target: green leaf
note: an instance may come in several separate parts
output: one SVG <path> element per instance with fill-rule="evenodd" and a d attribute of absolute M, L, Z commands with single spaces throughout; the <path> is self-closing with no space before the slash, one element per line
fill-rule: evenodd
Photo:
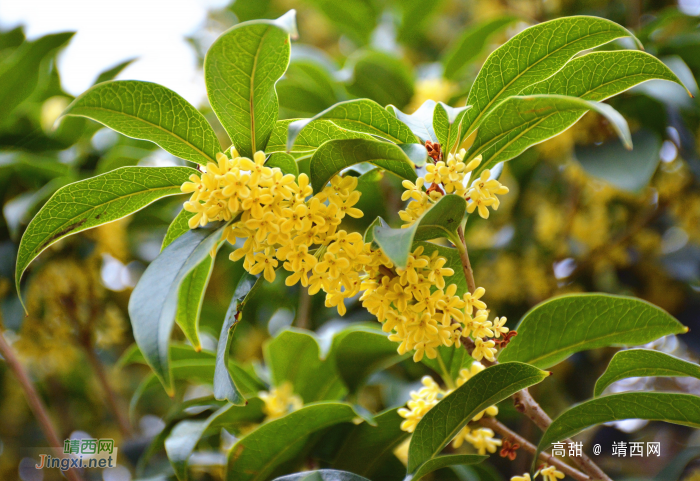
<path fill-rule="evenodd" d="M 444 346 L 437 347 L 437 357 L 434 359 L 430 359 L 424 356 L 421 362 L 429 367 L 443 378 L 444 383 L 449 385 L 458 379 L 461 369 L 465 368 L 469 368 L 474 360 L 469 354 L 466 349 L 462 349 Z"/>
<path fill-rule="evenodd" d="M 645 344 L 666 335 L 685 333 L 687 329 L 665 311 L 645 301 L 636 298 L 601 294 L 574 294 L 558 297 L 541 303 L 526 313 L 517 328 L 518 334 L 499 355 L 499 362 L 516 361 L 525 362 L 544 369 L 552 366 L 564 360 L 574 353 L 585 350 L 611 346 L 627 346 Z"/>
<path fill-rule="evenodd" d="M 403 109 L 411 100 L 414 94 L 413 77 L 412 70 L 400 57 L 379 51 L 365 50 L 357 52 L 350 56 L 344 68 L 349 74 L 349 80 L 346 84 L 347 91 L 355 97 L 371 99 L 381 105 L 393 104 Z"/>
<path fill-rule="evenodd" d="M 607 387 L 618 380 L 633 377 L 659 377 L 681 377 L 688 376 L 700 379 L 700 366 L 662 352 L 643 349 L 632 349 L 621 351 L 615 354 L 611 360 L 606 370 L 596 383 L 594 391 L 594 397 L 600 396 Z"/>
<path fill-rule="evenodd" d="M 65 32 L 44 36 L 32 42 L 25 42 L 0 63 L 0 119 L 4 119 L 24 100 L 31 95 L 38 83 L 41 63 L 49 54 L 68 43 L 73 36 L 75 32 Z"/>
<path fill-rule="evenodd" d="M 276 88 L 279 97 L 280 109 L 280 114 L 286 118 L 301 117 L 310 117 L 330 107 L 341 99 L 341 86 L 332 76 L 331 72 L 320 62 L 310 57 L 293 58 L 283 78 L 277 83 Z"/>
<path fill-rule="evenodd" d="M 592 110 L 604 116 L 610 123 L 628 149 L 632 148 L 630 132 L 626 121 L 616 110 L 606 104 L 584 100 L 577 97 L 546 94 L 548 95 L 516 96 L 510 97 L 495 107 L 481 123 L 475 140 L 469 151 L 469 160 L 479 155 L 483 156 L 482 163 L 474 175 L 497 163 L 509 160 L 518 155 L 531 146 L 555 136 L 572 125 L 568 117 L 562 117 L 561 114 L 569 114 L 575 118 L 574 122 L 588 111 Z"/>
<path fill-rule="evenodd" d="M 660 151 L 662 144 L 662 139 L 655 131 L 643 128 L 631 135 L 635 147 L 631 150 L 626 149 L 618 139 L 613 139 L 600 145 L 575 146 L 575 156 L 585 171 L 590 175 L 603 180 L 622 190 L 633 192 L 638 192 L 648 185 L 660 161 Z"/>
<path fill-rule="evenodd" d="M 350 472 L 327 469 L 322 469 L 324 470 L 306 471 L 276 478 L 272 481 L 371 481 L 366 478 Z"/>
<path fill-rule="evenodd" d="M 181 194 L 180 187 L 195 170 L 187 167 L 124 167 L 92 178 L 70 184 L 59 189 L 46 203 L 30 223 L 21 240 L 17 256 L 15 279 L 18 293 L 20 279 L 29 264 L 48 247 L 66 236 L 117 220 L 141 209 L 162 197 Z"/>
<path fill-rule="evenodd" d="M 183 209 L 182 208 L 178 214 L 169 226 L 164 237 L 161 248 L 161 252 L 164 249 L 177 238 L 190 230 L 188 223 L 191 218 L 196 214 Z"/>
<path fill-rule="evenodd" d="M 287 380 L 293 385 L 295 393 L 299 395 L 305 403 L 327 400 L 334 400 L 342 398 L 348 392 L 337 371 L 333 359 L 321 359 L 321 348 L 315 336 L 306 330 L 291 328 L 281 332 L 264 346 L 264 356 L 266 364 L 270 370 L 273 385 L 279 386 Z"/>
<path fill-rule="evenodd" d="M 442 60 L 444 68 L 444 78 L 448 80 L 454 80 L 460 77 L 463 73 L 466 66 L 475 61 L 481 56 L 485 49 L 489 40 L 496 34 L 519 19 L 518 17 L 507 15 L 493 18 L 472 26 L 464 30 L 460 37 L 454 41 L 448 48 Z"/>
<path fill-rule="evenodd" d="M 392 105 L 387 105 L 387 110 L 393 113 L 401 121 L 408 126 L 416 137 L 423 143 L 427 141 L 438 142 L 438 138 L 433 127 L 433 113 L 436 106 L 436 102 L 432 100 L 426 100 L 413 114 L 406 114 Z"/>
<path fill-rule="evenodd" d="M 316 150 L 324 143 L 330 140 L 349 139 L 361 138 L 360 139 L 372 140 L 375 138 L 370 135 L 341 128 L 336 125 L 331 121 L 327 120 L 317 120 L 311 123 L 298 134 L 293 146 L 289 152 L 295 157 L 299 157 L 311 154 Z M 288 126 L 296 120 L 282 120 L 277 122 L 275 128 L 272 133 L 267 147 L 265 152 L 287 152 L 287 144 Z"/>
<path fill-rule="evenodd" d="M 454 437 L 473 417 L 486 408 L 497 403 L 523 389 L 538 383 L 545 379 L 550 374 L 527 364 L 517 363 L 502 363 L 488 368 L 477 374 L 443 399 L 425 415 L 417 425 L 409 447 L 408 474 L 415 474 L 422 465 L 431 459 L 435 458 Z"/>
<path fill-rule="evenodd" d="M 389 228 L 388 223 L 382 218 L 378 216 L 367 228 L 364 233 L 363 238 L 364 242 L 368 243 L 369 242 L 374 242 L 374 230 L 375 226 L 382 228 Z"/>
<path fill-rule="evenodd" d="M 294 30 L 295 12 L 292 10 L 277 20 L 256 20 L 238 24 L 222 34 L 208 50 L 204 63 L 204 70 L 207 92 L 212 108 L 241 156 L 252 158 L 255 151 L 264 151 L 278 117 L 278 101 L 275 84 L 288 68 L 290 52 L 290 26 Z"/>
<path fill-rule="evenodd" d="M 452 240 L 456 239 L 456 232 L 466 212 L 466 201 L 461 196 L 453 195 L 445 195 L 433 206 L 408 228 L 398 229 L 378 226 L 374 228 L 374 240 L 394 264 L 401 269 L 405 267 L 414 242 L 444 237 Z"/>
<path fill-rule="evenodd" d="M 346 328 L 334 336 L 328 357 L 333 359 L 338 373 L 351 393 L 356 392 L 372 373 L 386 368 L 409 356 L 407 355 L 401 356 L 397 352 L 395 343 L 388 340 L 387 334 L 378 329 L 361 325 Z"/>
<path fill-rule="evenodd" d="M 201 344 L 199 336 L 199 325 L 201 310 L 205 294 L 214 265 L 214 259 L 208 256 L 186 276 L 182 282 L 178 296 L 178 304 L 176 318 L 176 322 L 192 345 L 193 345 L 196 351 L 201 349 Z"/>
<path fill-rule="evenodd" d="M 173 155 L 177 157 L 204 165 L 208 162 L 215 162 L 216 154 L 222 150 L 215 133 L 202 114 L 181 96 L 169 89 L 158 84 L 147 82 L 131 80 L 105 82 L 94 86 L 74 100 L 61 115 L 87 117 L 129 137 L 151 141 Z"/>
<path fill-rule="evenodd" d="M 400 425 L 403 419 L 397 412 L 399 408 L 394 408 L 375 415 L 376 426 L 372 426 L 366 423 L 361 424 L 352 428 L 339 449 L 331 467 L 341 470 L 348 471 L 373 479 L 379 479 L 378 472 L 387 459 L 394 457 L 393 451 L 411 434 L 400 429 Z"/>
<path fill-rule="evenodd" d="M 320 192 L 331 178 L 347 167 L 364 162 L 368 162 L 384 169 L 400 177 L 414 182 L 417 178 L 414 159 L 420 161 L 420 157 L 411 152 L 413 159 L 400 146 L 390 143 L 373 140 L 357 139 L 347 139 L 345 140 L 332 140 L 325 143 L 314 153 L 310 164 L 311 182 L 314 192 Z M 427 157 L 427 152 L 422 146 L 414 144 L 418 148 L 422 149 L 423 158 Z"/>
<path fill-rule="evenodd" d="M 417 481 L 426 475 L 441 468 L 460 465 L 469 465 L 481 463 L 489 457 L 485 455 L 477 455 L 471 454 L 469 455 L 447 455 L 434 457 L 423 464 L 416 470 L 415 474 L 411 476 L 407 476 L 406 481 L 413 480 Z"/>
<path fill-rule="evenodd" d="M 299 174 L 299 170 L 296 161 L 293 156 L 284 152 L 273 152 L 268 158 L 265 165 L 269 167 L 279 167 L 283 174 L 293 174 L 296 178 Z"/>
<path fill-rule="evenodd" d="M 108 81 L 114 80 L 122 71 L 133 63 L 138 58 L 131 58 L 116 65 L 108 69 L 101 72 L 96 79 L 93 84 L 94 85 Z"/>
<path fill-rule="evenodd" d="M 700 428 L 700 398 L 694 395 L 654 392 L 629 392 L 605 396 L 587 401 L 570 408 L 554 420 L 542 437 L 538 446 L 532 469 L 534 470 L 540 452 L 548 447 L 553 443 L 569 438 L 590 427 L 613 421 L 629 419 L 639 419 L 661 421 L 692 427 L 696 429 Z"/>
<path fill-rule="evenodd" d="M 470 106 L 458 108 L 451 107 L 439 101 L 435 108 L 432 121 L 438 141 L 441 145 L 446 160 L 447 154 L 458 147 L 463 127 L 462 123 L 467 111 L 471 108 Z"/>
<path fill-rule="evenodd" d="M 582 16 L 572 16 L 544 22 L 526 29 L 513 37 L 490 55 L 482 67 L 470 91 L 466 104 L 474 107 L 467 113 L 462 140 L 479 127 L 485 116 L 503 100 L 509 96 L 516 95 L 526 87 L 550 77 L 559 70 L 573 57 L 579 52 L 597 47 L 622 37 L 634 37 L 628 30 L 613 22 L 602 18 Z"/>
<path fill-rule="evenodd" d="M 381 137 L 396 143 L 415 143 L 419 142 L 408 126 L 404 124 L 393 115 L 374 101 L 366 99 L 361 99 L 341 102 L 309 119 L 298 120 L 288 124 L 287 151 L 292 151 L 298 136 L 320 119 L 331 120 L 338 127 L 351 131 L 369 134 Z"/>
<path fill-rule="evenodd" d="M 654 79 L 671 81 L 684 86 L 676 74 L 659 60 L 646 52 L 638 51 L 619 50 L 611 51 L 595 52 L 573 59 L 555 74 L 543 81 L 523 89 L 518 95 L 549 94 L 567 95 L 594 101 L 601 101 L 625 91 L 639 84 Z"/>
<path fill-rule="evenodd" d="M 217 429 L 224 427 L 230 429 L 233 424 L 260 422 L 264 416 L 262 409 L 264 403 L 258 398 L 254 398 L 245 406 L 235 406 L 228 403 L 210 415 L 207 419 L 198 421 L 192 420 L 184 420 L 175 425 L 164 443 L 165 449 L 176 475 L 179 480 L 187 479 L 187 467 L 188 461 L 199 441 L 206 432 L 213 432 Z"/>
<path fill-rule="evenodd" d="M 688 464 L 700 455 L 700 446 L 688 446 L 678 454 L 655 476 L 654 481 L 678 481 L 685 470 Z"/>
<path fill-rule="evenodd" d="M 207 229 L 192 230 L 184 234 L 171 243 L 148 267 L 140 279 L 131 295 L 128 308 L 135 339 L 144 356 L 164 386 L 167 392 L 172 393 L 172 383 L 170 371 L 169 350 L 168 346 L 178 306 L 178 298 L 181 285 L 186 276 L 202 262 L 219 243 L 223 231 L 223 227 L 214 231 Z"/>
<path fill-rule="evenodd" d="M 338 2 L 333 0 L 308 0 L 308 3 L 314 6 L 327 17 L 335 28 L 351 37 L 355 44 L 361 45 L 368 42 L 372 33 L 377 25 L 378 17 L 382 10 L 377 3 L 371 0 L 347 0 L 342 2 Z"/>
<path fill-rule="evenodd" d="M 229 453 L 228 460 L 227 481 L 261 481 L 267 479 L 276 467 L 283 463 L 294 459 L 303 447 L 311 434 L 325 428 L 344 422 L 350 422 L 359 416 L 350 405 L 336 402 L 321 402 L 308 405 L 281 418 L 265 423 L 237 442 Z M 300 360 L 296 360 L 297 365 L 307 367 Z"/>
<path fill-rule="evenodd" d="M 195 351 L 192 346 L 183 344 L 172 343 L 170 346 L 170 357 L 173 362 L 195 359 L 206 359 L 215 360 L 215 353 L 205 350 Z M 140 350 L 137 344 L 132 344 L 122 355 L 116 363 L 117 368 L 122 368 L 128 365 L 136 363 L 147 365 L 147 362 Z"/>
<path fill-rule="evenodd" d="M 217 346 L 216 363 L 216 368 L 214 376 L 214 395 L 216 399 L 221 400 L 225 399 L 234 404 L 244 404 L 245 400 L 241 395 L 228 369 L 230 347 L 235 329 L 240 319 L 243 307 L 248 297 L 259 283 L 261 275 L 254 275 L 244 272 L 238 282 L 227 311 L 221 330 Z"/>

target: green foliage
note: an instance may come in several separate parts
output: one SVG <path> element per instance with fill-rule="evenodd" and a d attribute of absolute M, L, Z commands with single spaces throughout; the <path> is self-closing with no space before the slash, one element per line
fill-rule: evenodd
<path fill-rule="evenodd" d="M 376 51 L 363 51 L 349 59 L 345 68 L 351 72 L 351 79 L 347 85 L 347 91 L 359 98 L 370 98 L 382 105 L 391 104 L 403 109 L 409 102 L 414 95 L 412 73 L 403 61 L 387 53 Z"/>
<path fill-rule="evenodd" d="M 596 383 L 594 391 L 594 397 L 600 396 L 607 387 L 618 380 L 633 377 L 662 376 L 667 377 L 678 377 L 689 376 L 700 379 L 700 366 L 665 353 L 657 351 L 642 349 L 622 350 L 614 355 L 606 370 Z"/>
<path fill-rule="evenodd" d="M 350 139 L 358 139 L 373 140 L 372 136 L 338 127 L 335 123 L 327 120 L 317 120 L 311 123 L 298 132 L 294 140 L 294 144 L 290 149 L 287 140 L 289 125 L 296 121 L 290 120 L 282 120 L 277 122 L 275 128 L 272 133 L 266 151 L 272 153 L 289 151 L 295 157 L 302 157 L 310 155 L 323 144 L 329 140 Z"/>
<path fill-rule="evenodd" d="M 154 142 L 168 152 L 178 157 L 204 165 L 208 162 L 215 162 L 216 153 L 221 151 L 221 146 L 214 132 L 202 114 L 177 93 L 157 84 L 139 81 L 111 81 L 94 86 L 72 102 L 63 115 L 86 117 L 96 121 L 114 130 L 130 137 Z"/>
<path fill-rule="evenodd" d="M 141 209 L 160 198 L 181 193 L 180 187 L 195 170 L 183 167 L 169 168 L 145 167 L 125 167 L 92 178 L 70 184 L 58 190 L 49 200 L 31 222 L 23 235 L 18 252 L 15 276 L 18 293 L 20 279 L 27 267 L 40 253 L 59 240 L 67 236 L 120 219 Z"/>
<path fill-rule="evenodd" d="M 391 111 L 402 122 L 408 126 L 416 137 L 423 143 L 427 141 L 438 142 L 438 138 L 434 129 L 433 114 L 436 107 L 436 102 L 432 100 L 427 100 L 413 113 L 409 115 L 404 113 L 400 110 L 392 105 L 387 106 L 387 110 Z"/>
<path fill-rule="evenodd" d="M 161 247 L 161 251 L 164 249 L 176 239 L 189 230 L 189 224 L 188 226 L 189 219 L 193 217 L 194 213 L 189 212 L 183 209 L 182 208 L 175 218 L 168 227 Z"/>
<path fill-rule="evenodd" d="M 319 402 L 308 405 L 281 418 L 267 422 L 237 442 L 229 452 L 228 459 L 227 480 L 243 481 L 263 480 L 270 476 L 276 467 L 283 463 L 292 459 L 300 453 L 310 435 L 320 430 L 337 424 L 350 422 L 359 416 L 350 405 L 336 402 Z"/>
<path fill-rule="evenodd" d="M 349 472 L 325 469 L 326 470 L 308 471 L 275 478 L 275 481 L 370 481 L 366 478 Z"/>
<path fill-rule="evenodd" d="M 463 127 L 462 122 L 470 106 L 455 108 L 448 106 L 440 101 L 435 107 L 432 121 L 435 131 L 437 139 L 441 145 L 443 152 L 451 152 L 458 144 Z"/>
<path fill-rule="evenodd" d="M 412 251 L 414 242 L 439 238 L 447 238 L 458 244 L 457 230 L 466 214 L 466 202 L 462 197 L 455 195 L 447 195 L 442 198 L 422 216 L 408 228 L 394 229 L 375 225 L 373 238 L 397 267 L 405 268 L 409 255 Z"/>
<path fill-rule="evenodd" d="M 421 362 L 429 367 L 441 376 L 446 385 L 454 383 L 459 376 L 461 369 L 469 367 L 472 363 L 473 359 L 469 354 L 466 349 L 455 349 L 442 346 L 437 348 L 437 356 L 434 360 L 424 357 Z"/>
<path fill-rule="evenodd" d="M 538 453 L 555 442 L 569 438 L 587 428 L 600 424 L 617 420 L 634 419 L 640 419 L 661 421 L 688 426 L 695 428 L 700 428 L 700 398 L 694 395 L 686 394 L 647 392 L 629 392 L 605 396 L 587 401 L 570 408 L 554 420 L 542 437 L 538 446 Z M 532 463 L 534 469 L 536 461 Z"/>
<path fill-rule="evenodd" d="M 295 177 L 299 175 L 299 171 L 297 163 L 293 156 L 289 154 L 282 152 L 275 152 L 270 155 L 265 164 L 267 166 L 272 168 L 275 167 L 279 168 L 284 174 L 291 174 L 295 176 Z"/>
<path fill-rule="evenodd" d="M 275 21 L 256 20 L 235 26 L 220 36 L 208 51 L 204 64 L 206 87 L 212 107 L 240 155 L 251 158 L 254 152 L 265 149 L 277 119 L 279 106 L 274 84 L 284 73 L 289 63 L 290 47 L 290 31 L 294 36 L 296 32 L 294 10 Z"/>
<path fill-rule="evenodd" d="M 320 192 L 330 179 L 344 169 L 356 164 L 366 162 L 373 164 L 395 174 L 401 178 L 416 181 L 414 163 L 424 161 L 427 156 L 426 150 L 418 144 L 411 144 L 398 146 L 390 143 L 361 139 L 347 139 L 343 140 L 330 140 L 318 148 L 311 159 L 310 167 L 311 177 L 311 184 L 315 192 Z"/>
<path fill-rule="evenodd" d="M 666 335 L 684 333 L 688 330 L 665 311 L 647 302 L 634 298 L 601 294 L 577 294 L 563 296 L 541 303 L 526 314 L 517 327 L 518 334 L 499 355 L 499 360 L 503 362 L 514 361 L 525 362 L 544 369 L 559 363 L 573 354 L 584 350 L 610 346 L 631 346 L 647 343 Z"/>
<path fill-rule="evenodd" d="M 223 229 L 216 230 L 202 229 L 187 232 L 175 240 L 150 264 L 139 281 L 129 300 L 129 312 L 135 339 L 147 361 L 167 390 L 172 393 L 172 382 L 171 378 L 168 346 L 177 311 L 180 287 L 188 274 L 196 268 L 220 241 Z"/>
<path fill-rule="evenodd" d="M 544 380 L 549 374 L 530 365 L 516 362 L 498 364 L 477 374 L 447 396 L 424 416 L 418 424 L 413 435 L 409 449 L 408 474 L 416 474 L 424 464 L 437 456 L 442 450 L 471 419 L 483 410 L 521 390 Z"/>
<path fill-rule="evenodd" d="M 202 348 L 199 336 L 199 325 L 201 309 L 204 300 L 204 296 L 213 269 L 214 263 L 212 257 L 208 256 L 198 265 L 183 279 L 178 296 L 178 304 L 176 318 L 176 322 L 192 345 L 198 350 Z"/>
<path fill-rule="evenodd" d="M 410 478 L 412 480 L 418 480 L 430 473 L 439 469 L 452 466 L 461 465 L 468 465 L 481 463 L 489 457 L 484 455 L 465 454 L 460 455 L 452 455 L 436 456 L 422 464 Z"/>

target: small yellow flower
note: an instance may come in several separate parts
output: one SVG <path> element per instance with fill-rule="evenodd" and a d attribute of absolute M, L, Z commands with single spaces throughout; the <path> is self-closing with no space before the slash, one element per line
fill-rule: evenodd
<path fill-rule="evenodd" d="M 525 473 L 521 476 L 515 476 L 511 477 L 511 481 L 532 481 L 530 476 L 529 473 Z"/>
<path fill-rule="evenodd" d="M 303 404 L 301 398 L 293 393 L 293 388 L 290 382 L 286 381 L 281 385 L 277 387 L 273 387 L 269 392 L 263 391 L 258 393 L 259 398 L 264 401 L 263 411 L 266 415 L 266 421 L 281 417 L 290 412 L 301 408 Z"/>
<path fill-rule="evenodd" d="M 559 479 L 565 479 L 565 474 L 559 471 L 553 466 L 549 466 L 541 470 L 540 473 L 547 481 L 556 481 Z"/>
<path fill-rule="evenodd" d="M 486 309 L 486 304 L 479 299 L 485 294 L 485 290 L 483 287 L 479 287 L 472 293 L 467 292 L 463 295 L 463 299 L 466 305 L 465 310 L 466 314 L 472 315 L 474 308 L 478 309 Z"/>
<path fill-rule="evenodd" d="M 495 346 L 495 342 L 491 340 L 485 341 L 477 337 L 475 340 L 475 347 L 472 353 L 472 356 L 475 360 L 480 361 L 484 358 L 492 362 L 495 360 L 495 355 L 497 351 L 494 346 Z"/>

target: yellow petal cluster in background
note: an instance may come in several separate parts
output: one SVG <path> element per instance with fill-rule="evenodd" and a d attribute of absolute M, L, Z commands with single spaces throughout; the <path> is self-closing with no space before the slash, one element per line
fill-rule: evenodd
<path fill-rule="evenodd" d="M 298 395 L 294 394 L 292 384 L 288 381 L 286 381 L 279 386 L 270 388 L 270 391 L 262 391 L 258 393 L 258 397 L 264 402 L 263 411 L 266 416 L 265 421 L 276 419 L 296 410 L 300 409 L 303 405 L 303 401 Z"/>

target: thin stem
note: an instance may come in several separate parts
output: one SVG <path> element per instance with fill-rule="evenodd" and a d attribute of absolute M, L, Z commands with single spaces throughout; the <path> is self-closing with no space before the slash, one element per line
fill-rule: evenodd
<path fill-rule="evenodd" d="M 479 420 L 480 424 L 491 429 L 505 438 L 517 443 L 527 452 L 534 456 L 537 451 L 536 446 L 495 419 L 487 416 Z M 571 477 L 579 481 L 588 481 L 592 480 L 589 476 L 577 470 L 550 454 L 542 451 L 539 455 L 539 459 L 547 464 L 555 466 L 558 470 Z"/>
<path fill-rule="evenodd" d="M 297 320 L 297 327 L 307 329 L 309 324 L 309 316 L 311 305 L 311 297 L 309 293 L 307 288 L 300 286 L 300 291 L 298 307 Z"/>
<path fill-rule="evenodd" d="M 456 243 L 456 246 L 459 252 L 463 268 L 469 291 L 474 294 L 476 287 L 473 271 L 470 262 L 466 243 L 462 226 L 460 226 L 457 230 L 460 242 Z"/>
<path fill-rule="evenodd" d="M 44 405 L 27 374 L 11 347 L 5 339 L 0 328 L 0 354 L 5 360 L 9 368 L 13 372 L 24 392 L 25 397 L 45 436 L 54 451 L 55 456 L 59 458 L 63 457 L 63 452 L 61 443 Z M 80 474 L 75 469 L 70 469 L 65 472 L 66 477 L 72 481 L 82 481 Z"/>
<path fill-rule="evenodd" d="M 439 354 L 437 357 L 438 363 L 442 371 L 444 380 L 450 390 L 454 390 L 456 387 L 453 380 L 446 367 L 443 360 Z"/>
<path fill-rule="evenodd" d="M 88 360 L 96 375 L 105 394 L 106 400 L 109 407 L 116 419 L 121 433 L 125 437 L 130 437 L 133 431 L 130 421 L 125 412 L 120 405 L 116 394 L 109 382 L 103 365 L 101 361 L 90 344 L 84 345 Z"/>

